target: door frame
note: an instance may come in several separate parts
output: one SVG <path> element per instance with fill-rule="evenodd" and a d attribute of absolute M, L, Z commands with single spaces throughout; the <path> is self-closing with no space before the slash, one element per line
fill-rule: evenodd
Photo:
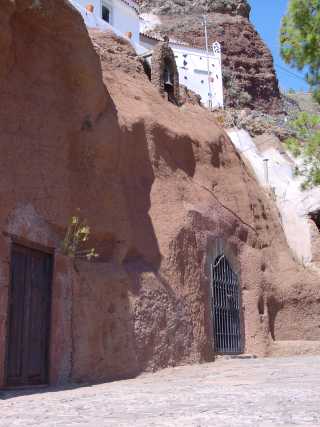
<path fill-rule="evenodd" d="M 233 270 L 232 264 L 226 255 L 222 251 L 210 264 L 210 292 L 211 316 L 213 340 L 213 348 L 214 354 L 219 355 L 236 355 L 243 354 L 244 350 L 244 330 L 243 326 L 244 322 L 243 315 L 242 299 L 241 284 L 240 278 L 238 272 Z M 232 273 L 237 276 L 237 287 L 239 310 L 239 352 L 227 351 L 222 352 L 216 349 L 216 326 L 214 289 L 215 284 L 213 271 L 216 266 L 215 264 L 218 259 L 218 264 L 224 257 Z"/>
<path fill-rule="evenodd" d="M 55 249 L 48 247 L 42 245 L 14 235 L 10 235 L 11 238 L 10 247 L 9 276 L 9 285 L 8 294 L 6 331 L 5 344 L 4 373 L 4 384 L 5 388 L 28 388 L 35 387 L 31 385 L 19 386 L 15 387 L 15 386 L 8 385 L 8 370 L 9 348 L 9 341 L 11 312 L 12 290 L 12 262 L 14 246 L 20 246 L 27 249 L 41 252 L 52 257 L 51 268 L 49 292 L 49 311 L 48 316 L 47 337 L 46 360 L 46 383 L 40 386 L 49 385 L 50 381 L 51 353 L 51 341 L 52 319 L 53 288 L 54 279 L 55 253 Z"/>
<path fill-rule="evenodd" d="M 207 315 L 206 326 L 208 335 L 210 354 L 213 360 L 218 354 L 215 350 L 215 336 L 214 323 L 213 298 L 212 265 L 214 265 L 216 258 L 224 254 L 226 257 L 233 271 L 238 275 L 240 291 L 240 305 L 241 339 L 241 355 L 246 351 L 246 321 L 243 290 L 245 289 L 245 285 L 243 282 L 242 272 L 240 258 L 241 253 L 237 251 L 233 243 L 223 237 L 213 234 L 208 237 L 206 244 L 205 275 L 205 284 Z"/>

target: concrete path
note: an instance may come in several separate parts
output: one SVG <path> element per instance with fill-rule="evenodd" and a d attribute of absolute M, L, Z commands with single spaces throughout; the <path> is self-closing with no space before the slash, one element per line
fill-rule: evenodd
<path fill-rule="evenodd" d="M 135 379 L 92 386 L 54 391 L 50 390 L 37 391 L 33 394 L 6 393 L 0 392 L 0 427 L 24 426 L 65 426 L 111 426 L 144 426 L 196 427 L 213 426 L 320 426 L 320 357 L 297 357 L 291 358 L 217 361 L 215 363 L 167 369 L 154 374 L 145 374 Z"/>

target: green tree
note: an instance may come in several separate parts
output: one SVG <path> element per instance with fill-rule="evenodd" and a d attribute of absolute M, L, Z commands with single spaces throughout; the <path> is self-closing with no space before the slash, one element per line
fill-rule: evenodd
<path fill-rule="evenodd" d="M 320 103 L 320 0 L 289 0 L 289 5 L 287 13 L 282 22 L 280 39 L 281 45 L 281 54 L 285 62 L 302 71 L 305 67 L 309 70 L 306 75 L 306 80 L 310 85 L 314 92 L 315 99 Z"/>
<path fill-rule="evenodd" d="M 304 177 L 304 181 L 302 185 L 303 190 L 320 185 L 320 115 L 314 115 L 304 112 L 299 114 L 295 120 L 291 122 L 291 126 L 296 134 L 296 138 L 289 138 L 286 142 L 287 147 L 295 157 L 299 157 L 301 160 L 300 166 L 296 170 L 297 174 Z"/>

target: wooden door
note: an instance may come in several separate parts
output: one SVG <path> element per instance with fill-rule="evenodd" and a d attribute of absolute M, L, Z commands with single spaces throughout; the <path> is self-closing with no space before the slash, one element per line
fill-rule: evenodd
<path fill-rule="evenodd" d="M 11 268 L 11 278 L 8 333 L 7 340 L 7 355 L 6 368 L 7 386 L 40 385 L 48 383 L 48 358 L 51 294 L 53 256 L 49 254 L 22 246 L 14 244 L 12 249 Z"/>

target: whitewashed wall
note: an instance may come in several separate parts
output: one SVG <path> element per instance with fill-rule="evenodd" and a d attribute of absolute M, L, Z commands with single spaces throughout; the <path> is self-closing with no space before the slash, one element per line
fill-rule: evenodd
<path fill-rule="evenodd" d="M 94 13 L 97 17 L 101 18 L 101 0 L 72 0 L 70 1 L 72 4 L 77 3 L 81 6 L 84 7 L 89 4 L 92 4 L 94 7 Z"/>
<path fill-rule="evenodd" d="M 115 29 L 115 33 L 123 35 L 128 32 L 132 32 L 132 41 L 137 44 L 139 41 L 140 24 L 138 15 L 134 9 L 120 0 L 107 0 L 104 2 L 111 11 L 110 24 Z M 85 13 L 84 19 L 87 26 L 95 28 L 96 27 L 102 29 L 107 28 L 99 21 L 102 17 L 102 0 L 69 0 L 75 7 L 80 6 L 80 10 L 78 9 L 83 15 L 83 11 L 86 5 L 91 4 L 94 6 L 93 16 L 88 12 Z"/>
<path fill-rule="evenodd" d="M 125 33 L 130 31 L 133 34 L 132 39 L 135 43 L 139 43 L 139 37 L 140 27 L 139 18 L 137 14 L 134 9 L 128 6 L 124 3 L 120 1 L 113 0 L 114 5 L 113 8 L 112 25 L 118 30 L 124 34 Z"/>
<path fill-rule="evenodd" d="M 207 55 L 205 50 L 186 46 L 171 42 L 169 43 L 174 52 L 179 73 L 180 84 L 185 86 L 201 96 L 201 102 L 208 107 L 209 103 L 209 91 L 208 74 Z M 219 43 L 215 43 L 209 53 L 209 66 L 211 83 L 212 103 L 213 107 L 223 107 L 224 103 L 223 92 L 222 69 L 221 60 L 221 51 Z M 146 52 L 153 49 L 159 41 L 140 35 L 140 45 Z"/>
<path fill-rule="evenodd" d="M 208 70 L 208 59 L 209 57 L 209 76 L 211 83 L 212 103 L 213 107 L 223 107 L 223 88 L 221 62 L 221 53 L 219 44 L 215 45 L 215 51 L 211 50 L 208 57 L 206 52 L 206 51 L 194 48 L 172 44 L 171 46 L 174 52 L 179 73 L 180 84 L 184 85 L 201 96 L 202 103 L 207 106 L 209 105 L 209 93 Z"/>

